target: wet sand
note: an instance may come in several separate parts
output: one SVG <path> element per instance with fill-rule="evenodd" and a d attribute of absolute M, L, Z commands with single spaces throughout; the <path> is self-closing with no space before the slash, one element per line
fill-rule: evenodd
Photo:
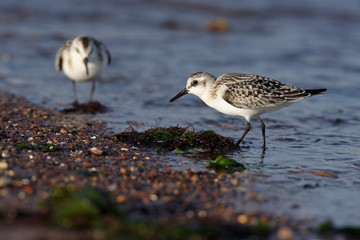
<path fill-rule="evenodd" d="M 232 196 L 232 188 L 241 185 L 244 173 L 229 175 L 210 172 L 195 172 L 191 170 L 182 172 L 174 171 L 168 167 L 163 167 L 161 163 L 161 156 L 151 155 L 144 148 L 129 145 L 116 141 L 111 135 L 107 134 L 104 124 L 84 118 L 82 120 L 62 114 L 57 114 L 30 104 L 23 99 L 1 93 L 1 164 L 1 211 L 3 215 L 1 235 L 18 236 L 17 229 L 29 229 L 28 239 L 42 234 L 46 237 L 52 229 L 44 220 L 43 211 L 38 207 L 38 203 L 49 197 L 52 188 L 64 185 L 70 185 L 77 189 L 90 185 L 110 192 L 113 198 L 134 216 L 140 219 L 155 219 L 164 218 L 170 221 L 202 221 L 218 222 L 219 226 L 228 224 L 236 228 L 240 217 L 244 224 L 251 224 L 262 218 L 276 229 L 281 225 L 291 225 L 291 221 L 281 217 L 274 220 L 272 216 L 251 212 L 236 213 L 226 200 L 228 198 L 249 198 L 249 201 L 265 201 L 265 199 L 259 199 L 256 193 L 244 192 L 244 196 Z M 39 149 L 19 149 L 19 143 L 28 146 L 39 146 L 43 144 L 53 144 L 58 151 L 52 152 L 44 152 Z"/>
<path fill-rule="evenodd" d="M 81 238 L 100 239 L 109 237 L 108 227 L 71 227 L 65 230 L 58 224 L 48 224 L 52 214 L 51 209 L 39 207 L 39 203 L 51 197 L 53 189 L 65 186 L 69 186 L 76 191 L 88 186 L 108 193 L 110 200 L 126 212 L 127 217 L 114 220 L 116 225 L 110 236 L 123 237 L 130 239 L 136 236 L 145 237 L 137 227 L 125 233 L 121 231 L 126 223 L 155 223 L 162 228 L 177 226 L 181 229 L 191 226 L 199 226 L 185 235 L 184 239 L 231 238 L 258 236 L 267 236 L 282 239 L 288 239 L 313 236 L 317 234 L 313 222 L 299 222 L 280 214 L 275 215 L 265 212 L 250 211 L 234 205 L 245 203 L 260 204 L 271 200 L 263 197 L 258 193 L 251 190 L 248 184 L 256 180 L 247 170 L 231 174 L 217 173 L 212 170 L 198 171 L 189 169 L 184 171 L 174 170 L 168 165 L 163 163 L 163 155 L 154 154 L 155 150 L 120 142 L 109 132 L 101 121 L 95 122 L 87 115 L 68 115 L 51 111 L 31 104 L 22 98 L 0 92 L 0 139 L 1 147 L 0 170 L 0 235 L 2 239 L 77 239 Z M 148 239 L 168 239 L 167 235 L 153 229 L 150 233 L 145 233 Z"/>

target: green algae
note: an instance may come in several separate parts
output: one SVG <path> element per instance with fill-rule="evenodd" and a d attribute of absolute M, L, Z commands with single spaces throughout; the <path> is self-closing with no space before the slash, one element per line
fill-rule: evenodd
<path fill-rule="evenodd" d="M 132 131 L 119 133 L 114 136 L 118 141 L 155 148 L 158 153 L 169 151 L 175 151 L 175 153 L 197 152 L 200 153 L 224 153 L 238 149 L 231 138 L 227 138 L 219 135 L 213 130 L 201 131 L 198 132 L 192 131 L 187 128 L 182 128 L 177 126 L 175 127 L 171 127 L 165 128 L 161 127 L 151 128 L 143 132 Z"/>
<path fill-rule="evenodd" d="M 208 168 L 215 169 L 216 172 L 219 173 L 224 172 L 228 173 L 232 173 L 236 171 L 243 171 L 247 168 L 244 165 L 244 164 L 238 162 L 232 159 L 224 157 L 221 155 L 214 160 L 216 161 L 209 160 L 208 164 Z"/>
<path fill-rule="evenodd" d="M 76 190 L 70 186 L 55 187 L 51 192 L 51 196 L 46 200 L 40 203 L 40 207 L 41 207 L 47 210 L 51 221 L 55 226 L 72 229 L 95 227 L 102 225 L 102 220 L 105 216 L 116 217 L 122 216 L 123 212 L 112 200 L 109 194 L 100 190 L 89 186 Z"/>

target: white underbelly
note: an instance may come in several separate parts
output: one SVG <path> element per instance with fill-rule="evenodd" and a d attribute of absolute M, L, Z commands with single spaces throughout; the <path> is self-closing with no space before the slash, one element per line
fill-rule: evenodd
<path fill-rule="evenodd" d="M 63 66 L 63 71 L 65 75 L 69 78 L 74 81 L 87 81 L 97 76 L 101 73 L 102 67 L 104 67 L 99 64 L 96 64 L 92 62 L 88 62 L 88 72 L 89 74 L 87 76 L 85 64 L 83 62 L 75 61 L 70 63 L 72 64 L 70 65 L 65 63 Z"/>
<path fill-rule="evenodd" d="M 230 115 L 241 116 L 248 120 L 250 120 L 250 118 L 260 116 L 260 115 L 265 113 L 274 111 L 290 105 L 292 104 L 288 102 L 283 103 L 279 105 L 271 105 L 264 107 L 252 108 L 239 108 L 232 105 L 227 102 L 221 98 L 217 98 L 216 100 L 208 99 L 203 99 L 204 102 L 209 106 L 225 114 Z"/>

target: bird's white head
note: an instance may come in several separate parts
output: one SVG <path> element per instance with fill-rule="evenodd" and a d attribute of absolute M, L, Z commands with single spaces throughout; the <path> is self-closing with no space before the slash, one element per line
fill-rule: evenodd
<path fill-rule="evenodd" d="M 72 46 L 78 54 L 82 56 L 84 58 L 88 57 L 92 54 L 93 48 L 93 43 L 89 37 L 85 36 L 79 36 L 73 39 Z"/>
<path fill-rule="evenodd" d="M 188 78 L 186 88 L 185 88 L 181 91 L 174 97 L 170 100 L 170 102 L 174 101 L 184 95 L 188 93 L 194 94 L 195 95 L 201 98 L 208 90 L 212 85 L 215 82 L 216 78 L 212 75 L 206 72 L 198 72 L 193 74 Z"/>
<path fill-rule="evenodd" d="M 94 46 L 92 39 L 86 36 L 79 36 L 75 38 L 72 43 L 72 47 L 75 49 L 76 53 L 80 55 L 83 60 L 84 64 L 85 64 L 86 70 L 87 75 L 89 75 L 88 65 L 89 59 L 90 59 L 93 52 Z"/>

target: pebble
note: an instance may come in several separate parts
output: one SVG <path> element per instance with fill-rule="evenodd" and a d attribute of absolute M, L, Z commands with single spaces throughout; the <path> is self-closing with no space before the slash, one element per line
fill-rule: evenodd
<path fill-rule="evenodd" d="M 205 210 L 200 210 L 197 215 L 198 215 L 199 218 L 203 218 L 207 217 L 207 214 Z"/>
<path fill-rule="evenodd" d="M 64 129 L 60 129 L 60 133 L 65 134 L 69 133 L 68 132 L 68 131 Z"/>
<path fill-rule="evenodd" d="M 104 152 L 100 149 L 96 147 L 92 147 L 91 149 L 90 147 L 90 152 L 96 155 L 102 155 L 103 153 Z"/>
<path fill-rule="evenodd" d="M 116 197 L 116 202 L 121 203 L 122 203 L 126 200 L 126 196 L 124 195 L 120 195 Z"/>
<path fill-rule="evenodd" d="M 276 234 L 278 239 L 281 240 L 290 240 L 294 239 L 294 233 L 292 229 L 288 227 L 284 227 L 284 226 L 279 228 Z"/>
<path fill-rule="evenodd" d="M 10 179 L 7 177 L 0 177 L 0 187 L 4 187 L 10 183 Z"/>
<path fill-rule="evenodd" d="M 243 224 L 247 224 L 249 221 L 249 219 L 247 215 L 242 214 L 238 216 L 237 219 L 238 223 Z"/>
<path fill-rule="evenodd" d="M 155 194 L 150 194 L 149 199 L 153 201 L 157 201 L 158 200 L 158 196 Z"/>
<path fill-rule="evenodd" d="M 115 191 L 117 189 L 117 185 L 116 184 L 113 184 L 109 185 L 107 189 L 110 191 Z"/>
<path fill-rule="evenodd" d="M 192 210 L 188 210 L 186 213 L 186 215 L 188 218 L 192 218 L 196 215 L 195 214 Z"/>
<path fill-rule="evenodd" d="M 82 163 L 81 166 L 87 168 L 93 167 L 95 165 L 91 164 L 93 163 L 87 162 L 86 161 Z"/>
<path fill-rule="evenodd" d="M 3 150 L 1 154 L 2 158 L 6 158 L 10 157 L 10 154 L 8 150 Z"/>
<path fill-rule="evenodd" d="M 211 32 L 225 32 L 229 30 L 229 24 L 227 19 L 223 17 L 216 17 L 208 22 L 206 26 L 206 29 Z"/>
<path fill-rule="evenodd" d="M 8 163 L 4 161 L 1 161 L 0 164 L 0 170 L 3 170 L 8 168 Z"/>

